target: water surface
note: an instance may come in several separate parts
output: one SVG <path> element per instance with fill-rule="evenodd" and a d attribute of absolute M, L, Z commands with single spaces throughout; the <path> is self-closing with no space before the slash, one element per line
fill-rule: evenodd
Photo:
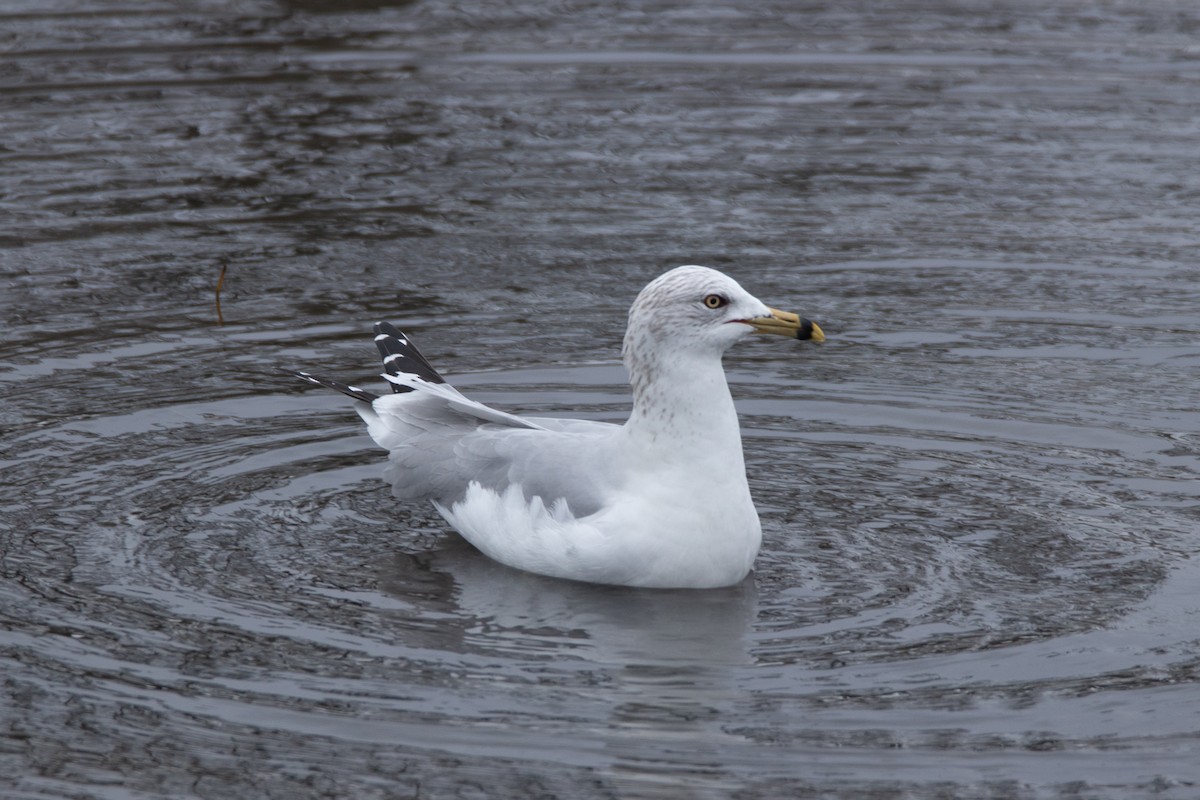
<path fill-rule="evenodd" d="M 6 798 L 285 797 L 1193 798 L 1200 792 L 1200 573 L 1194 556 L 1200 536 L 1200 272 L 1195 265 L 1200 16 L 1175 3 L 797 4 L 449 4 L 426 2 L 100 3 L 61 0 L 5 6 L 0 59 L 0 394 L 0 795 Z M 727 357 L 765 539 L 754 577 L 732 590 L 677 593 L 584 586 L 516 573 L 475 554 L 428 508 L 395 504 L 379 479 L 382 462 L 347 403 L 280 375 L 278 367 L 303 367 L 369 386 L 378 379 L 369 326 L 381 317 L 403 326 L 462 391 L 510 411 L 622 420 L 629 406 L 618 355 L 626 308 L 645 281 L 682 262 L 720 267 L 771 304 L 817 318 L 830 338 L 819 347 L 755 339 Z M 222 326 L 212 302 L 223 266 Z"/>

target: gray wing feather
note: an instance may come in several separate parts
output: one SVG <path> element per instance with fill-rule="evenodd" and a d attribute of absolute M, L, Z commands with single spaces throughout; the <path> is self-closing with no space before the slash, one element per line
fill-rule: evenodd
<path fill-rule="evenodd" d="M 540 495 L 548 506 L 561 497 L 575 516 L 584 516 L 598 510 L 606 493 L 613 488 L 603 471 L 612 459 L 588 458 L 589 467 L 581 466 L 578 454 L 584 449 L 594 452 L 614 447 L 614 434 L 620 427 L 607 423 L 582 420 L 526 419 L 501 412 L 467 399 L 446 384 L 415 383 L 411 392 L 381 396 L 370 406 L 358 407 L 374 441 L 389 451 L 389 464 L 383 475 L 397 498 L 404 500 L 432 499 L 447 507 L 462 498 L 472 481 L 499 492 L 518 483 L 528 499 Z"/>
<path fill-rule="evenodd" d="M 404 334 L 386 322 L 376 324 L 376 342 L 384 363 L 384 378 L 392 385 L 393 394 L 384 396 L 304 373 L 295 373 L 304 380 L 338 390 L 360 401 L 354 406 L 367 425 L 370 436 L 391 455 L 384 475 L 399 500 L 429 499 L 449 507 L 464 495 L 472 482 L 501 493 L 514 484 L 521 486 L 526 498 L 541 497 L 548 508 L 561 498 L 577 518 L 598 511 L 606 493 L 612 489 L 612 458 L 604 456 L 605 447 L 615 452 L 615 425 L 581 420 L 529 419 L 494 409 L 465 397 L 444 380 Z M 590 467 L 581 466 L 578 454 L 588 449 Z"/>
<path fill-rule="evenodd" d="M 516 483 L 527 498 L 541 497 L 548 506 L 560 498 L 565 500 L 572 514 L 578 517 L 589 515 L 601 507 L 605 495 L 616 487 L 601 466 L 612 462 L 609 458 L 587 459 L 588 466 L 581 466 L 578 456 L 583 449 L 594 453 L 612 447 L 612 433 L 617 427 L 609 425 L 584 432 L 567 433 L 516 429 L 485 425 L 457 435 L 424 434 L 391 451 L 384 477 L 392 486 L 394 495 L 401 499 L 432 499 L 447 507 L 462 498 L 472 481 L 500 493 Z"/>

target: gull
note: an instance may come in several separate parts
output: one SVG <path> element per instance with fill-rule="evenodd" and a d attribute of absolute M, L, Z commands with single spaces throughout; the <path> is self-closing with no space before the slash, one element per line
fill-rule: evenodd
<path fill-rule="evenodd" d="M 593 583 L 653 588 L 714 588 L 738 584 L 748 576 L 761 544 L 761 524 L 748 487 L 738 418 L 722 365 L 724 351 L 751 333 L 779 334 L 803 340 L 824 341 L 822 329 L 810 320 L 766 306 L 724 273 L 692 264 L 669 270 L 645 286 L 630 308 L 622 352 L 633 394 L 633 410 L 624 425 L 587 420 L 515 416 L 472 400 L 452 388 L 404 334 L 385 321 L 375 325 L 375 339 L 392 393 L 381 395 L 302 371 L 293 375 L 350 396 L 372 439 L 389 453 L 384 475 L 399 501 L 430 501 L 445 520 L 482 553 L 510 567 L 544 575 Z"/>

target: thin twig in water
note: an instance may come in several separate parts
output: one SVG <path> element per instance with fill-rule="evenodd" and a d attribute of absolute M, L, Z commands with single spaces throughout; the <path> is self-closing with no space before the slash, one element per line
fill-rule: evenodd
<path fill-rule="evenodd" d="M 218 324 L 223 326 L 223 317 L 221 307 L 221 292 L 227 268 L 227 262 L 223 262 L 215 290 L 215 301 Z"/>

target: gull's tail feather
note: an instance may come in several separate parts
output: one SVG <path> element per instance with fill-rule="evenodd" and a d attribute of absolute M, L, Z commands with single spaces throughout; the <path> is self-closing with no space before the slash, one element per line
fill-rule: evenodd
<path fill-rule="evenodd" d="M 388 451 L 404 446 L 416 435 L 435 429 L 450 442 L 454 435 L 463 435 L 486 423 L 513 428 L 544 430 L 537 422 L 494 409 L 465 397 L 442 378 L 404 334 L 387 322 L 376 323 L 375 342 L 383 358 L 386 379 L 392 386 L 393 394 L 381 396 L 360 388 L 305 372 L 288 372 L 308 382 L 332 389 L 362 402 L 355 410 L 367 422 L 369 434 Z"/>
<path fill-rule="evenodd" d="M 355 386 L 342 383 L 338 381 L 313 375 L 305 372 L 288 370 L 289 373 L 307 382 L 332 389 L 357 400 L 370 404 L 380 396 Z"/>
<path fill-rule="evenodd" d="M 376 345 L 380 353 L 386 374 L 392 376 L 406 375 L 432 384 L 444 384 L 445 380 L 430 364 L 406 335 L 387 322 L 379 322 L 374 326 Z M 409 387 L 392 382 L 392 390 L 395 394 L 413 390 Z"/>

